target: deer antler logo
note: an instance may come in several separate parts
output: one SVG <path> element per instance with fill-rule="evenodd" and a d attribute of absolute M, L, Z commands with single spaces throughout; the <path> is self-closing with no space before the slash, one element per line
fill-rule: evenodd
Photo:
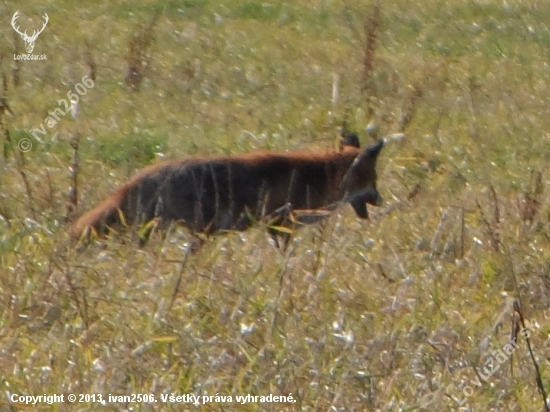
<path fill-rule="evenodd" d="M 45 28 L 49 20 L 48 16 L 45 12 L 44 17 L 44 22 L 42 28 L 38 31 L 34 30 L 32 35 L 28 36 L 26 30 L 22 33 L 16 25 L 16 21 L 19 16 L 19 12 L 16 11 L 12 19 L 11 24 L 15 31 L 20 34 L 24 41 L 25 41 L 25 45 L 26 49 L 29 54 L 34 50 L 35 42 L 38 36 Z"/>

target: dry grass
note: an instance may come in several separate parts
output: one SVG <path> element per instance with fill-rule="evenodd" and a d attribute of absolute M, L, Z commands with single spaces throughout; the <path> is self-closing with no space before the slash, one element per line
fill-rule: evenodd
<path fill-rule="evenodd" d="M 543 411 L 534 362 L 540 370 L 539 385 L 549 390 L 550 210 L 548 167 L 550 156 L 550 75 L 548 71 L 550 4 L 539 0 L 497 2 L 381 1 L 374 46 L 366 49 L 365 20 L 373 15 L 373 3 L 361 5 L 348 1 L 301 0 L 292 4 L 258 2 L 189 0 L 130 2 L 25 2 L 6 1 L 0 5 L 4 17 L 19 11 L 29 17 L 47 12 L 51 21 L 36 41 L 35 54 L 46 53 L 48 61 L 14 62 L 11 55 L 23 45 L 7 23 L 0 28 L 0 69 L 3 81 L 2 137 L 6 155 L 0 159 L 0 383 L 2 394 L 98 393 L 120 395 L 151 392 L 160 401 L 155 404 L 109 404 L 107 410 L 196 410 L 192 405 L 160 403 L 161 394 L 294 395 L 296 404 L 206 404 L 200 410 L 400 411 L 404 410 Z M 78 202 L 71 200 L 76 215 L 91 207 L 140 167 L 166 157 L 213 153 L 238 153 L 258 149 L 334 147 L 339 125 L 360 132 L 364 144 L 370 139 L 363 131 L 371 121 L 383 134 L 405 130 L 408 139 L 385 148 L 379 161 L 380 190 L 386 206 L 371 209 L 371 221 L 357 221 L 350 207 L 344 207 L 324 223 L 299 230 L 286 251 L 274 249 L 263 227 L 211 238 L 194 254 L 187 231 L 175 227 L 165 240 L 158 236 L 140 250 L 131 239 L 103 242 L 78 253 L 69 246 L 65 221 L 69 191 L 78 180 Z M 459 407 L 451 397 L 464 398 L 462 390 L 478 377 L 488 358 L 519 333 L 515 306 L 521 302 L 522 316 L 540 326 L 530 337 L 533 359 L 521 334 L 512 362 L 506 362 Z M 95 86 L 81 99 L 78 128 L 67 114 L 39 142 L 30 134 L 87 73 L 95 77 Z M 33 407 L 29 410 L 98 410 L 106 407 L 84 403 Z M 141 64 L 139 88 L 124 82 L 132 56 Z M 364 98 L 365 58 L 370 49 L 368 81 L 375 92 Z M 133 43 L 154 20 L 145 51 Z M 32 139 L 33 149 L 23 155 L 16 146 L 22 138 Z M 338 102 L 332 103 L 334 74 L 339 78 Z M 3 394 L 0 410 L 18 410 Z M 73 154 L 75 131 L 79 132 L 77 164 Z M 78 164 L 78 176 L 68 170 Z"/>

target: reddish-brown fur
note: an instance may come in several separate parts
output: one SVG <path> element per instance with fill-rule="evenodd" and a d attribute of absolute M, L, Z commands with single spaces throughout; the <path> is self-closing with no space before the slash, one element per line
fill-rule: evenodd
<path fill-rule="evenodd" d="M 349 142 L 345 139 L 342 151 L 299 151 L 283 153 L 264 151 L 235 156 L 203 157 L 167 161 L 144 168 L 99 205 L 79 218 L 70 228 L 71 236 L 78 237 L 87 234 L 91 228 L 100 233 L 105 232 L 108 227 L 119 227 L 123 220 L 129 226 L 146 222 L 154 218 L 160 218 L 161 222 L 180 221 L 194 231 L 207 233 L 223 230 L 245 230 L 254 219 L 262 219 L 288 203 L 295 209 L 319 209 L 341 200 L 350 202 L 360 217 L 367 218 L 365 203 L 377 204 L 380 200 L 376 188 L 375 161 L 383 143 L 378 143 L 361 152 L 355 143 L 356 137 Z"/>

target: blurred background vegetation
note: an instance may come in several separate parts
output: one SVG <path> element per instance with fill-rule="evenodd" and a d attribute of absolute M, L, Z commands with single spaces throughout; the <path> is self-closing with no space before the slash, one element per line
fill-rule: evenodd
<path fill-rule="evenodd" d="M 390 1 L 300 0 L 292 3 L 231 0 L 109 1 L 4 1 L 0 2 L 0 72 L 2 76 L 0 186 L 0 384 L 3 394 L 99 393 L 121 395 L 133 393 L 215 395 L 294 395 L 296 404 L 207 404 L 201 410 L 345 411 L 464 410 L 543 411 L 534 363 L 539 364 L 542 386 L 550 388 L 548 325 L 550 298 L 550 198 L 549 194 L 550 124 L 550 3 L 539 0 L 505 1 Z M 132 239 L 102 241 L 77 254 L 66 236 L 67 222 L 96 204 L 141 167 L 162 159 L 199 154 L 235 154 L 260 149 L 334 148 L 342 124 L 369 143 L 365 128 L 373 123 L 382 135 L 404 131 L 407 140 L 387 146 L 379 161 L 379 189 L 387 204 L 371 211 L 371 221 L 358 221 L 348 205 L 324 223 L 298 231 L 288 251 L 273 248 L 262 227 L 214 237 L 192 254 L 185 229 L 175 229 L 167 239 L 156 238 L 140 250 Z M 451 397 L 461 398 L 489 357 L 505 345 L 518 321 L 512 302 L 519 302 L 523 315 L 540 327 L 530 338 L 535 362 L 529 357 L 526 340 L 521 338 L 512 363 L 504 364 L 459 407 Z M 39 140 L 28 131 L 40 125 L 86 74 L 94 79 L 94 86 L 80 99 L 78 119 L 66 115 Z M 24 42 L 9 24 L 17 9 L 21 27 L 40 27 L 44 12 L 50 21 L 37 39 L 33 54 L 46 54 L 46 61 L 16 61 L 12 55 L 24 53 Z M 192 410 L 192 405 L 108 404 L 108 410 Z M 93 404 L 38 406 L 44 410 L 97 410 L 105 407 Z M 16 146 L 21 139 L 31 139 L 32 149 L 24 154 Z M 67 201 L 76 177 L 78 205 Z M 5 397 L 0 410 L 17 410 Z"/>

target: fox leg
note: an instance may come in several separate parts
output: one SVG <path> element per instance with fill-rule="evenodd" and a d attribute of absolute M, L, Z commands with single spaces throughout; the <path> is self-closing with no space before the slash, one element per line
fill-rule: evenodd
<path fill-rule="evenodd" d="M 275 243 L 277 248 L 284 250 L 287 248 L 291 238 L 293 229 L 295 225 L 291 217 L 293 208 L 291 203 L 288 203 L 277 209 L 271 214 L 267 218 L 268 229 L 267 230 L 269 235 Z"/>

